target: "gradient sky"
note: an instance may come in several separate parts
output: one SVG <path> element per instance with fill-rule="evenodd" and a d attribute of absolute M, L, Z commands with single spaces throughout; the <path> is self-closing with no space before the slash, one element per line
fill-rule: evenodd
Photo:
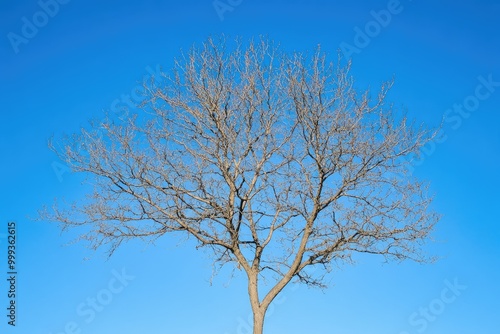
<path fill-rule="evenodd" d="M 499 192 L 500 186 L 500 1 L 450 1 L 412 0 L 390 1 L 220 0 L 232 9 L 219 14 L 210 0 L 162 1 L 158 0 L 128 1 L 62 0 L 58 7 L 42 5 L 51 1 L 20 0 L 0 2 L 1 146 L 0 244 L 1 277 L 5 275 L 7 222 L 16 221 L 18 226 L 18 316 L 16 328 L 7 327 L 5 314 L 0 314 L 1 333 L 37 334 L 84 333 L 92 334 L 199 333 L 227 334 L 248 333 L 247 319 L 250 312 L 243 275 L 223 271 L 210 286 L 211 267 L 208 256 L 175 238 L 161 239 L 155 247 L 133 242 L 124 245 L 109 260 L 103 251 L 94 252 L 73 241 L 74 233 L 61 233 L 56 224 L 32 221 L 43 204 L 51 204 L 55 198 L 73 200 L 85 195 L 81 176 L 70 174 L 47 147 L 49 137 L 75 132 L 91 118 L 99 118 L 126 94 L 130 95 L 140 81 L 159 65 L 168 69 L 180 51 L 220 33 L 247 38 L 265 34 L 288 50 L 311 51 L 319 44 L 335 61 L 338 48 L 352 47 L 353 72 L 359 88 L 378 87 L 383 81 L 396 78 L 388 100 L 407 109 L 410 116 L 433 127 L 443 122 L 444 139 L 428 149 L 413 173 L 430 181 L 435 200 L 434 209 L 444 214 L 428 252 L 441 258 L 436 264 L 382 264 L 380 258 L 363 257 L 357 265 L 332 272 L 328 291 L 288 287 L 272 308 L 266 323 L 266 333 L 413 334 L 498 333 L 498 315 L 500 308 Z M 6 279 L 0 282 L 0 310 L 7 308 Z M 102 301 L 91 312 L 93 300 Z M 40 13 L 45 6 L 52 16 Z M 379 13 L 391 10 L 390 18 Z M 40 27 L 29 28 L 35 19 Z M 364 38 L 360 34 L 368 29 L 369 36 Z"/>

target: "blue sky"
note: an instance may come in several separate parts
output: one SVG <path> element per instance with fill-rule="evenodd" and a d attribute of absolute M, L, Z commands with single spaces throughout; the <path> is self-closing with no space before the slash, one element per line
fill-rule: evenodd
<path fill-rule="evenodd" d="M 436 241 L 426 250 L 442 258 L 435 264 L 382 264 L 378 258 L 362 258 L 358 264 L 332 273 L 330 289 L 324 291 L 289 287 L 275 303 L 266 324 L 267 333 L 413 334 L 418 333 L 498 333 L 498 312 L 500 308 L 499 224 L 500 116 L 500 1 L 467 1 L 328 1 L 324 0 L 304 1 L 220 0 L 232 9 L 218 13 L 211 0 L 162 1 L 158 0 L 130 1 L 61 0 L 56 7 L 52 1 L 19 0 L 0 4 L 1 101 L 0 144 L 1 154 L 0 240 L 2 271 L 5 275 L 7 222 L 16 221 L 18 230 L 18 315 L 16 328 L 8 327 L 5 315 L 0 316 L 0 331 L 10 333 L 52 334 L 69 333 L 109 334 L 156 333 L 204 333 L 225 334 L 248 333 L 247 319 L 250 311 L 243 275 L 238 274 L 231 280 L 228 272 L 221 273 L 210 287 L 211 271 L 209 257 L 174 238 L 164 238 L 154 248 L 134 241 L 123 246 L 109 260 L 102 251 L 92 252 L 79 243 L 71 243 L 75 235 L 61 232 L 56 224 L 31 220 L 44 204 L 51 204 L 55 198 L 78 199 L 85 195 L 80 176 L 69 173 L 46 146 L 49 137 L 75 132 L 91 118 L 100 118 L 112 105 L 134 90 L 140 81 L 159 65 L 168 69 L 180 51 L 219 33 L 247 38 L 264 34 L 289 50 L 308 51 L 320 44 L 334 61 L 339 48 L 352 51 L 353 72 L 359 88 L 376 87 L 393 76 L 396 82 L 388 98 L 419 121 L 435 127 L 443 121 L 444 140 L 428 148 L 413 173 L 431 181 L 431 190 L 435 195 L 434 209 L 444 215 L 435 232 Z M 7 281 L 0 279 L 1 310 L 7 308 Z"/>

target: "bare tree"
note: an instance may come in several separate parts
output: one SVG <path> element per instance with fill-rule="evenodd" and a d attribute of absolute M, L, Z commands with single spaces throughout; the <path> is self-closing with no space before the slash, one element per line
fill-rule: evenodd
<path fill-rule="evenodd" d="M 391 83 L 383 85 L 375 99 L 367 92 L 360 94 L 355 90 L 348 65 L 330 64 L 319 49 L 309 56 L 286 53 L 263 39 L 255 43 L 229 45 L 223 40 L 210 39 L 200 48 L 193 48 L 175 63 L 174 69 L 162 78 L 145 83 L 146 96 L 141 112 L 122 121 L 107 119 L 62 142 L 55 150 L 73 169 L 95 177 L 95 191 L 90 199 L 65 210 L 56 206 L 45 216 L 62 223 L 63 227 L 88 226 L 82 236 L 95 247 L 107 244 L 112 252 L 122 241 L 133 238 L 156 238 L 172 232 L 187 234 L 195 238 L 200 245 L 213 251 L 214 265 L 230 264 L 243 271 L 248 279 L 248 291 L 254 318 L 254 334 L 262 334 L 265 312 L 273 300 L 290 281 L 324 287 L 324 276 L 334 264 L 351 263 L 356 252 L 382 255 L 385 259 L 427 261 L 420 249 L 439 217 L 428 208 L 431 202 L 424 184 L 407 174 L 409 158 L 434 136 L 432 132 L 416 127 L 384 101 Z"/>

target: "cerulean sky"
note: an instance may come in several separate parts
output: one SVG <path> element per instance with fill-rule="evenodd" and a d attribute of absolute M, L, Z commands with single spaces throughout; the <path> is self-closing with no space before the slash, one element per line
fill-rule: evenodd
<path fill-rule="evenodd" d="M 126 244 L 109 260 L 101 250 L 95 253 L 78 243 L 71 244 L 75 234 L 61 234 L 57 225 L 31 220 L 44 204 L 51 204 L 55 198 L 78 199 L 85 195 L 80 176 L 70 174 L 47 147 L 48 138 L 74 132 L 133 93 L 138 83 L 159 65 L 168 70 L 179 52 L 204 41 L 208 36 L 222 34 L 247 38 L 264 34 L 287 50 L 312 51 L 319 43 L 334 61 L 340 48 L 352 47 L 353 72 L 359 88 L 377 88 L 383 81 L 396 78 L 388 100 L 407 110 L 410 116 L 433 127 L 443 122 L 444 139 L 427 148 L 414 173 L 430 181 L 435 200 L 434 209 L 444 214 L 428 252 L 442 258 L 431 266 L 411 263 L 382 265 L 379 258 L 365 258 L 355 267 L 345 267 L 330 274 L 330 289 L 324 291 L 289 287 L 277 300 L 266 321 L 266 333 L 418 334 L 498 333 L 498 313 L 500 309 L 499 191 L 500 187 L 500 1 L 433 1 L 429 0 L 373 1 L 306 1 L 220 0 L 232 9 L 217 13 L 212 0 L 161 1 L 157 0 L 131 1 L 59 0 L 22 0 L 0 3 L 1 102 L 0 143 L 1 154 L 0 243 L 0 277 L 6 276 L 5 254 L 7 223 L 14 220 L 18 225 L 18 315 L 16 328 L 8 327 L 6 316 L 0 313 L 0 331 L 21 334 L 204 333 L 225 334 L 248 333 L 247 319 L 250 313 L 243 276 L 239 273 L 232 280 L 226 271 L 209 284 L 211 271 L 209 258 L 178 239 L 165 238 L 152 248 L 138 242 Z M 0 310 L 7 308 L 6 279 L 0 279 Z"/>

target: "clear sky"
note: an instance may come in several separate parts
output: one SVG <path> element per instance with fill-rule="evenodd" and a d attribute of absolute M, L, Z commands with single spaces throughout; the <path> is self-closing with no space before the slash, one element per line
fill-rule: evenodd
<path fill-rule="evenodd" d="M 159 66 L 169 69 L 180 50 L 220 33 L 247 38 L 263 34 L 280 43 L 287 50 L 312 51 L 319 43 L 334 61 L 339 48 L 353 59 L 353 71 L 359 88 L 374 87 L 394 77 L 396 81 L 388 100 L 405 108 L 412 117 L 433 127 L 443 122 L 444 139 L 427 149 L 413 173 L 431 181 L 431 192 L 435 194 L 434 209 L 444 214 L 428 252 L 441 258 L 436 264 L 382 264 L 379 258 L 364 258 L 355 266 L 332 272 L 330 288 L 324 291 L 289 287 L 273 306 L 266 323 L 267 333 L 420 334 L 498 333 L 498 313 L 500 309 L 500 230 L 498 209 L 500 182 L 500 1 L 485 0 L 451 1 L 412 0 L 390 1 L 220 0 L 216 9 L 212 0 L 157 1 L 32 0 L 2 1 L 0 5 L 0 73 L 1 77 L 0 166 L 0 310 L 0 332 L 5 333 L 39 334 L 82 333 L 95 334 L 198 333 L 225 334 L 248 333 L 247 319 L 250 313 L 243 276 L 222 272 L 210 286 L 211 267 L 209 257 L 177 239 L 166 238 L 153 247 L 134 242 L 124 245 L 109 260 L 102 251 L 94 252 L 73 241 L 73 233 L 61 234 L 58 225 L 31 220 L 44 204 L 51 204 L 55 198 L 74 200 L 85 195 L 80 176 L 69 173 L 47 146 L 48 138 L 76 131 L 91 118 L 103 117 L 103 112 L 124 103 L 140 81 Z M 9 221 L 17 222 L 17 327 L 7 326 L 6 234 Z"/>

